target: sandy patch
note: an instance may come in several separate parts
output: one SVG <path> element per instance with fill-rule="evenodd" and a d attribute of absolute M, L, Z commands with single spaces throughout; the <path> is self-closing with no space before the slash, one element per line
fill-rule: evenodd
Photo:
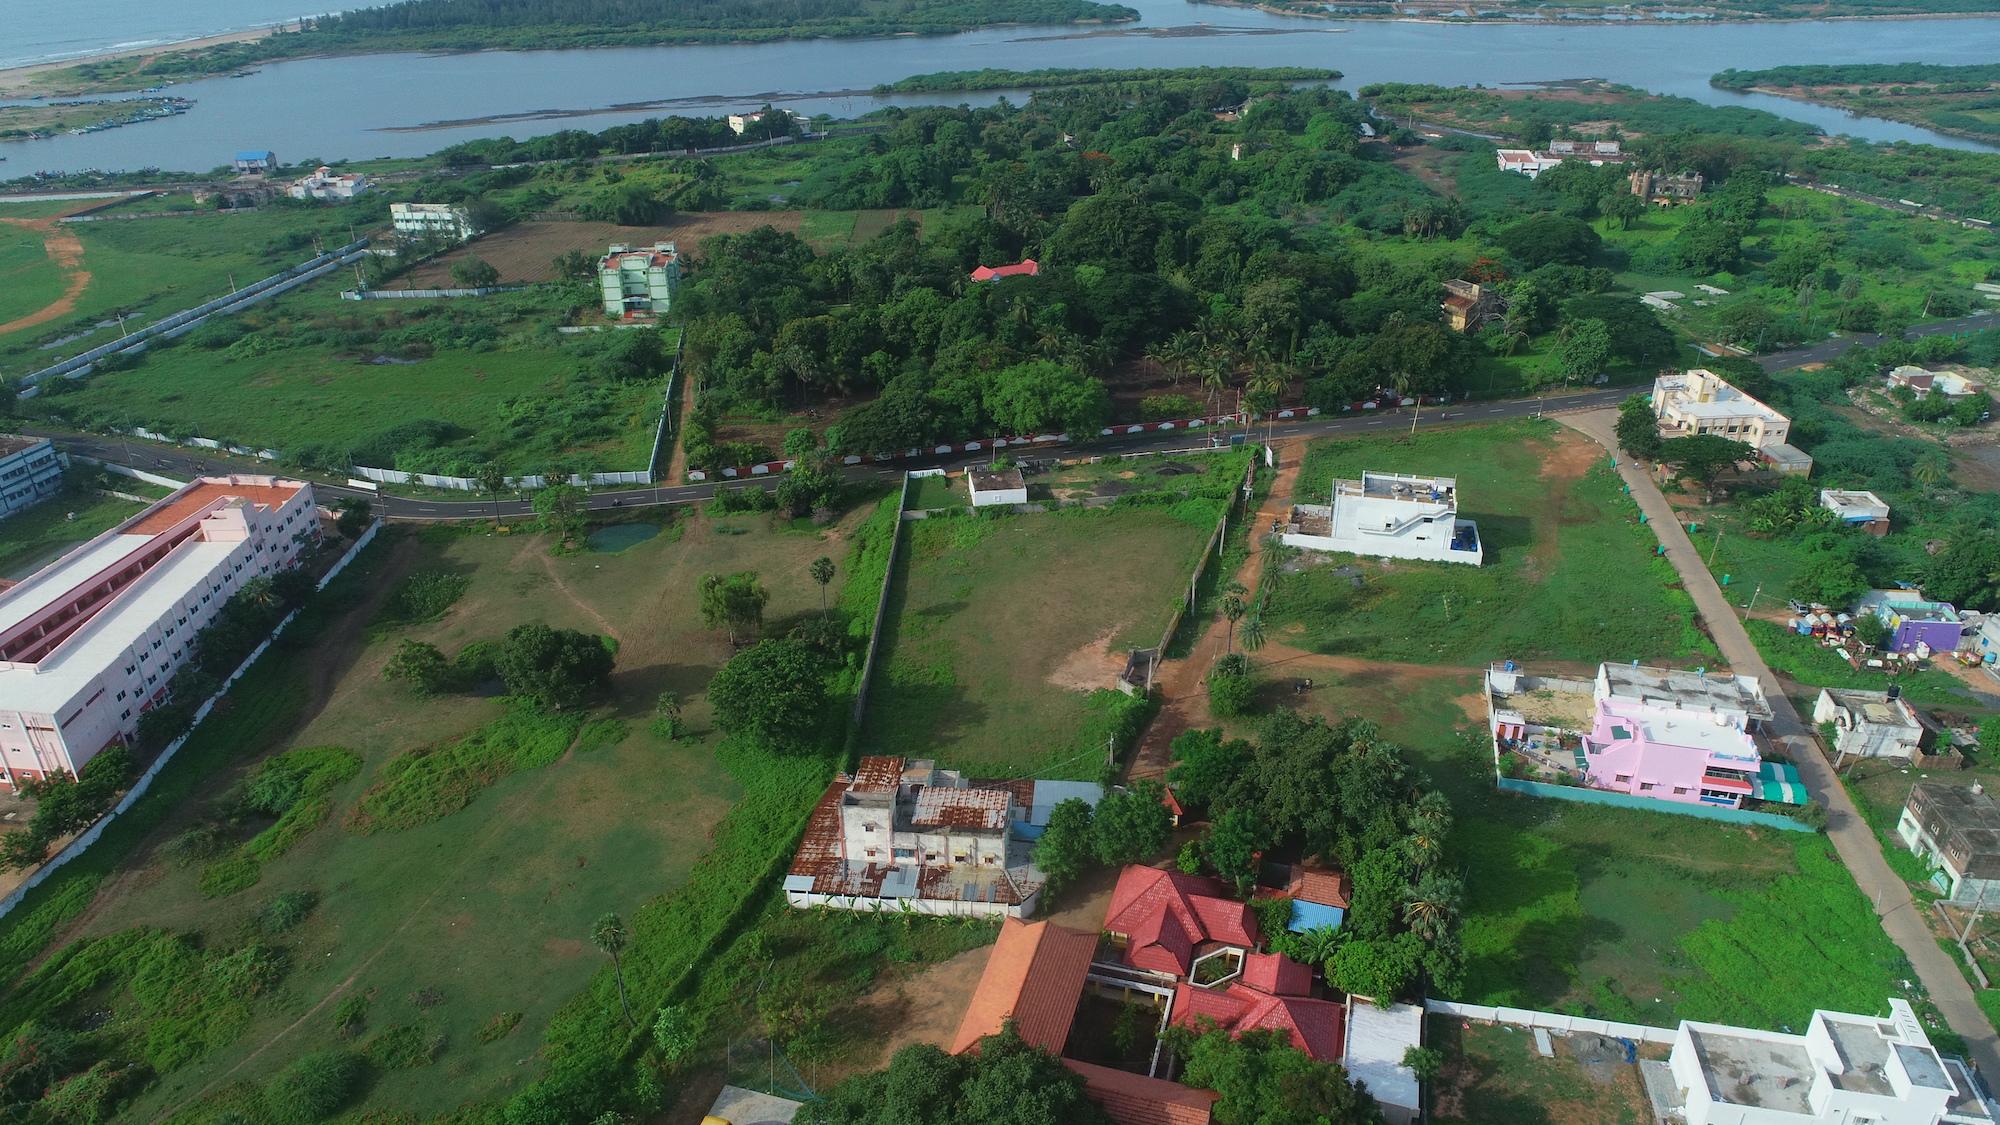
<path fill-rule="evenodd" d="M 91 280 L 91 273 L 81 268 L 84 251 L 83 245 L 73 229 L 51 217 L 37 220 L 0 220 L 21 227 L 40 230 L 43 235 L 45 252 L 53 263 L 70 274 L 64 294 L 55 301 L 35 312 L 0 325 L 0 335 L 38 326 L 71 313 Z"/>
<path fill-rule="evenodd" d="M 1106 630 L 1094 639 L 1070 653 L 1051 670 L 1045 680 L 1052 685 L 1084 693 L 1114 686 L 1125 665 L 1125 654 L 1112 652 L 1111 642 L 1123 623 Z"/>
<path fill-rule="evenodd" d="M 857 1024 L 892 1029 L 881 1039 L 873 1056 L 863 1053 L 837 1068 L 829 1068 L 819 1075 L 819 1088 L 826 1089 L 847 1075 L 881 1070 L 899 1048 L 923 1042 L 948 1050 L 993 948 L 989 945 L 967 951 L 915 975 L 878 985 L 859 1000 L 854 1011 Z"/>

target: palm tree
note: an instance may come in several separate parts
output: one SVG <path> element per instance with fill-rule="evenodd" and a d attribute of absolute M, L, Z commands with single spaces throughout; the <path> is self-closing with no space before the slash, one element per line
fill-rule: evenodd
<path fill-rule="evenodd" d="M 241 588 L 238 595 L 249 605 L 259 609 L 271 609 L 277 606 L 278 600 L 275 584 L 269 577 L 261 576 L 246 581 Z"/>
<path fill-rule="evenodd" d="M 1234 632 L 1237 621 L 1244 616 L 1247 607 L 1242 598 L 1233 593 L 1224 598 L 1221 604 L 1221 611 L 1229 626 L 1226 652 L 1233 653 Z"/>
<path fill-rule="evenodd" d="M 1220 395 L 1226 389 L 1235 365 L 1233 355 L 1227 348 L 1217 345 L 1211 345 L 1202 351 L 1197 364 L 1201 386 L 1209 398 L 1210 406 L 1208 413 L 1212 415 L 1218 412 Z"/>
<path fill-rule="evenodd" d="M 1242 625 L 1243 638 L 1246 652 L 1255 652 L 1262 648 L 1267 637 L 1261 618 L 1261 613 L 1255 613 L 1248 616 Z"/>
<path fill-rule="evenodd" d="M 1449 929 L 1458 916 L 1463 896 L 1463 883 L 1453 875 L 1426 874 L 1410 891 L 1404 907 L 1404 919 L 1411 931 L 1426 942 L 1435 942 Z"/>
<path fill-rule="evenodd" d="M 1927 488 L 1935 488 L 1948 474 L 1949 464 L 1945 457 L 1933 453 L 1925 456 L 1916 463 L 1912 470 L 1913 477 Z"/>
<path fill-rule="evenodd" d="M 820 587 L 823 618 L 827 612 L 827 590 L 836 572 L 835 565 L 829 557 L 821 556 L 810 564 L 809 573 L 814 582 Z"/>
<path fill-rule="evenodd" d="M 1324 966 L 1330 962 L 1344 940 L 1342 932 L 1331 926 L 1320 926 L 1306 931 L 1297 938 L 1299 959 L 1308 964 Z"/>
<path fill-rule="evenodd" d="M 636 1026 L 631 1013 L 622 974 L 621 954 L 628 941 L 628 932 L 621 918 L 615 913 L 606 913 L 596 920 L 591 931 L 591 940 L 611 958 L 625 1020 L 629 1026 Z"/>

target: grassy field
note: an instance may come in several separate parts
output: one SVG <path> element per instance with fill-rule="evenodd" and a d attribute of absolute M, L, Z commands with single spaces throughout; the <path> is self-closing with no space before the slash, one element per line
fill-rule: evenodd
<path fill-rule="evenodd" d="M 89 539 L 140 511 L 141 505 L 106 495 L 80 481 L 67 482 L 63 491 L 22 513 L 0 520 L 0 577 L 19 580 L 58 556 L 65 548 Z"/>
<path fill-rule="evenodd" d="M 1653 1118 L 1638 1068 L 1601 1048 L 1608 1045 L 1594 1037 L 1557 1038 L 1555 1059 L 1540 1058 L 1530 1030 L 1502 1025 L 1464 1025 L 1452 1019 L 1431 1018 L 1425 1042 L 1446 1052 L 1445 1072 L 1432 1088 L 1432 1120 L 1443 1125 L 1552 1125 L 1557 1122 L 1599 1125 L 1649 1125 Z M 1650 1047 L 1648 1058 L 1664 1050 Z"/>
<path fill-rule="evenodd" d="M 588 367 L 597 338 L 558 336 L 549 329 L 563 317 L 561 295 L 540 290 L 491 299 L 473 308 L 428 301 L 382 302 L 362 310 L 318 289 L 284 298 L 232 320 L 230 327 L 252 334 L 209 348 L 196 333 L 172 347 L 150 351 L 128 370 L 96 374 L 41 407 L 90 428 L 136 425 L 275 450 L 305 460 L 312 449 L 344 467 L 349 455 L 374 466 L 471 475 L 489 461 L 510 472 L 539 473 L 560 459 L 585 471 L 637 470 L 646 466 L 659 415 L 662 387 L 657 379 L 611 379 Z"/>
<path fill-rule="evenodd" d="M 18 225 L 0 222 L 0 325 L 42 310 L 63 294 L 67 279 L 64 272 L 47 254 L 41 232 Z M 0 221 L 14 216 L 8 209 L 0 207 Z"/>
<path fill-rule="evenodd" d="M 1270 636 L 1316 652 L 1404 661 L 1472 665 L 1502 659 L 1712 661 L 1714 649 L 1694 625 L 1691 600 L 1678 587 L 1669 564 L 1651 557 L 1654 542 L 1597 446 L 1548 422 L 1442 428 L 1410 437 L 1321 441 L 1310 447 L 1293 500 L 1324 504 L 1334 477 L 1355 478 L 1364 470 L 1434 473 L 1458 478 L 1460 515 L 1478 522 L 1485 551 L 1482 567 L 1390 561 L 1305 552 L 1290 562 L 1271 599 Z"/>
<path fill-rule="evenodd" d="M 164 220 L 75 224 L 75 232 L 84 247 L 81 268 L 92 275 L 72 312 L 45 324 L 0 336 L 0 375 L 20 375 L 110 339 L 117 329 L 96 326 L 122 311 L 130 322 L 145 323 L 213 298 L 312 257 L 315 237 L 329 248 L 349 242 L 347 222 L 336 209 L 295 209 L 278 207 L 250 213 L 205 215 Z M 81 332 L 87 336 L 46 352 L 37 344 Z M 26 217 L 13 208 L 0 208 L 0 218 Z M 0 256 L 10 253 L 0 243 Z"/>
<path fill-rule="evenodd" d="M 911 523 L 890 605 L 891 615 L 862 743 L 872 753 L 939 757 L 943 764 L 990 775 L 1097 776 L 1114 695 L 1107 697 L 1129 650 L 1156 644 L 1216 517 L 1208 504 L 1189 502 L 1198 511 L 1181 514 L 1171 507 L 1135 507 L 1000 517 L 937 518 Z"/>
<path fill-rule="evenodd" d="M 298 712 L 171 814 L 64 940 L 159 926 L 223 947 L 237 940 L 256 910 L 284 891 L 312 890 L 320 904 L 289 940 L 291 969 L 280 989 L 255 1005 L 245 1028 L 207 1056 L 170 1071 L 140 1097 L 131 1112 L 150 1118 L 266 1080 L 293 1058 L 316 1049 L 359 1047 L 378 1032 L 407 1025 L 444 1044 L 431 1065 L 377 1071 L 364 1106 L 426 1117 L 515 1089 L 540 1069 L 525 1065 L 551 1016 L 598 974 L 605 961 L 588 940 L 590 922 L 608 909 L 632 914 L 681 882 L 740 790 L 720 763 L 701 691 L 729 649 L 724 637 L 700 625 L 692 589 L 700 573 L 756 568 L 772 593 L 766 621 L 773 630 L 817 610 L 819 594 L 805 567 L 818 554 L 840 556 L 861 512 L 828 531 L 776 529 L 742 517 L 720 522 L 689 512 L 651 539 L 617 553 L 552 557 L 540 536 L 437 532 L 397 540 L 382 569 L 385 582 L 412 570 L 448 570 L 469 578 L 467 592 L 442 619 L 420 626 L 367 628 L 360 618 L 300 659 L 273 665 L 257 697 L 287 700 Z M 395 757 L 457 737 L 499 717 L 504 705 L 492 697 L 453 695 L 417 704 L 380 676 L 383 663 L 404 636 L 430 640 L 449 652 L 524 619 L 612 635 L 620 642 L 613 700 L 596 713 L 623 724 L 612 736 L 584 739 L 552 764 L 520 771 L 476 792 L 466 809 L 405 830 L 358 833 L 348 828 L 350 808 Z M 165 844 L 215 808 L 217 799 L 263 754 L 310 746 L 341 746 L 362 756 L 360 775 L 333 789 L 330 819 L 265 866 L 256 887 L 217 899 L 198 887 L 199 866 L 174 863 Z M 668 743 L 647 729 L 655 699 L 665 689 L 685 699 L 690 737 Z M 360 1032 L 344 1034 L 335 1028 L 356 997 L 367 998 Z"/>
<path fill-rule="evenodd" d="M 1271 672 L 1312 674 L 1316 687 L 1302 698 L 1285 689 L 1266 692 L 1265 704 L 1302 707 L 1333 717 L 1356 715 L 1374 719 L 1452 801 L 1456 820 L 1450 852 L 1465 876 L 1466 981 L 1454 1000 L 1575 1012 L 1665 1027 L 1685 1017 L 1761 1026 L 1797 1025 L 1814 1006 L 1874 1012 L 1906 970 L 1853 881 L 1819 835 L 1733 828 L 1674 814 L 1621 810 L 1500 793 L 1493 788 L 1477 671 L 1298 654 L 1273 667 L 1269 647 L 1257 657 Z"/>

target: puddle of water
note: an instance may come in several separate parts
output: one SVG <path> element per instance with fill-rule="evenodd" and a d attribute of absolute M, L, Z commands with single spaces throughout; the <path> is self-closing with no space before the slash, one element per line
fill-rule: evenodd
<path fill-rule="evenodd" d="M 594 530 L 587 536 L 586 544 L 591 551 L 602 553 L 617 553 L 657 536 L 661 532 L 659 526 L 649 523 L 620 523 L 601 527 Z"/>

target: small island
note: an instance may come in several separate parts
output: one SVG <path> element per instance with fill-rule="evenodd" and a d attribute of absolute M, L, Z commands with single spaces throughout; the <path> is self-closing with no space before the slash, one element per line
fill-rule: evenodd
<path fill-rule="evenodd" d="M 1711 85 L 1722 89 L 1770 94 L 1827 105 L 1857 113 L 1899 121 L 1974 140 L 2000 141 L 2000 64 L 1951 66 L 1917 63 L 1796 65 L 1754 70 L 1726 70 L 1712 77 Z"/>
<path fill-rule="evenodd" d="M 142 98 L 96 101 L 63 101 L 0 106 L 0 140 L 11 141 L 45 139 L 59 135 L 89 133 L 185 113 L 193 104 L 190 100 L 176 97 L 146 97 Z"/>

